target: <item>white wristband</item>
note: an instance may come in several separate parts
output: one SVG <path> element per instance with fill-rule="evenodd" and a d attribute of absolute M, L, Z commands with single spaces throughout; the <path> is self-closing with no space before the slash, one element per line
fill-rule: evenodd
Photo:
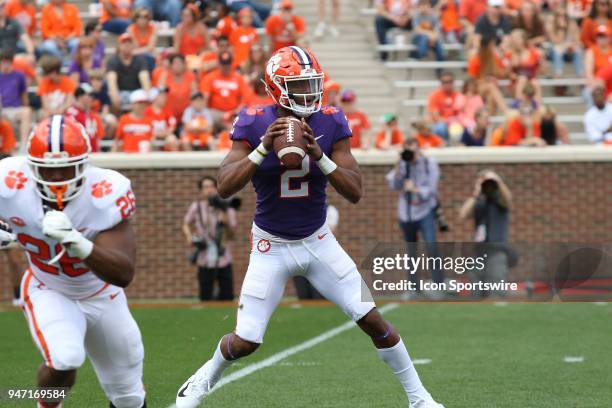
<path fill-rule="evenodd" d="M 62 242 L 62 243 L 66 245 L 67 252 L 72 256 L 76 256 L 78 258 L 82 260 L 86 259 L 92 253 L 94 244 L 89 240 L 83 236 L 79 231 L 73 230 L 66 237 Z"/>
<path fill-rule="evenodd" d="M 315 162 L 317 165 L 323 173 L 326 176 L 333 172 L 337 167 L 336 163 L 334 162 L 327 156 L 323 153 L 321 158 Z"/>
<path fill-rule="evenodd" d="M 263 143 L 261 143 L 247 156 L 250 161 L 259 166 L 264 160 L 268 154 L 268 150 L 263 146 Z"/>

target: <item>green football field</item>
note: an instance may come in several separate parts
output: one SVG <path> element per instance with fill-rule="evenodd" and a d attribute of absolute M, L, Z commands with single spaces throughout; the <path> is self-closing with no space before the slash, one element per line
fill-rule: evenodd
<path fill-rule="evenodd" d="M 401 304 L 384 314 L 400 331 L 424 383 L 435 397 L 447 407 L 551 407 L 602 408 L 612 406 L 612 304 L 577 303 L 443 304 Z M 369 340 L 356 328 L 352 328 L 224 386 L 210 396 L 203 405 L 207 407 L 408 407 L 405 395 L 386 365 L 380 361 Z M 220 336 L 234 328 L 235 312 L 233 307 L 137 307 L 132 310 L 142 330 L 145 347 L 144 381 L 146 386 L 148 406 L 167 408 L 173 401 L 177 389 L 210 355 Z M 279 308 L 272 319 L 264 344 L 256 354 L 242 361 L 226 373 L 239 370 L 313 338 L 347 321 L 341 312 L 329 305 L 307 306 L 292 305 Z M 32 387 L 40 357 L 33 344 L 20 310 L 5 310 L 0 313 L 1 340 L 0 389 Z M 105 407 L 109 406 L 90 367 L 87 363 L 79 372 L 76 385 L 63 407 Z M 19 403 L 0 400 L 0 407 L 33 407 L 32 403 Z"/>

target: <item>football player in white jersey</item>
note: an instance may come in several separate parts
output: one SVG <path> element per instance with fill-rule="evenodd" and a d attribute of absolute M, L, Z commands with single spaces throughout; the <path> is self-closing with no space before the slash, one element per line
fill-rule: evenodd
<path fill-rule="evenodd" d="M 142 375 L 144 351 L 140 331 L 129 310 L 123 289 L 134 277 L 136 245 L 130 221 L 135 211 L 135 201 L 129 180 L 119 173 L 89 165 L 89 139 L 83 127 L 72 119 L 59 115 L 54 115 L 38 124 L 28 139 L 27 156 L 6 158 L 0 162 L 0 217 L 9 222 L 0 226 L 0 242 L 16 240 L 27 253 L 29 266 L 20 284 L 23 308 L 33 339 L 44 360 L 38 370 L 37 381 L 39 387 L 70 387 L 75 383 L 77 370 L 88 356 L 112 408 L 140 408 L 146 406 Z M 61 402 L 48 402 L 40 400 L 37 407 L 61 407 Z"/>

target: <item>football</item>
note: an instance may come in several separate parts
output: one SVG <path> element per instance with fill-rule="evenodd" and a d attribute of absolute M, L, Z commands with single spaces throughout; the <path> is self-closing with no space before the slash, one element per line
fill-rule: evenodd
<path fill-rule="evenodd" d="M 295 169 L 300 168 L 303 159 L 306 153 L 306 141 L 302 135 L 302 126 L 301 122 L 298 118 L 292 117 L 288 124 L 284 135 L 275 138 L 273 144 L 274 150 L 283 165 L 289 169 Z"/>

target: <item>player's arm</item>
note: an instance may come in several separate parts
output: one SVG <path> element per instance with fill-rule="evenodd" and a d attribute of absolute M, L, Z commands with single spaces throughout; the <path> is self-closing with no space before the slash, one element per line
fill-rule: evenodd
<path fill-rule="evenodd" d="M 255 173 L 258 167 L 273 148 L 273 142 L 274 138 L 283 135 L 287 126 L 287 118 L 279 118 L 268 127 L 266 134 L 262 137 L 260 145 L 253 149 L 246 143 L 233 143 L 230 151 L 223 161 L 218 172 L 217 180 L 218 182 L 218 194 L 223 198 L 228 198 L 242 189 L 251 179 Z"/>
<path fill-rule="evenodd" d="M 92 242 L 74 228 L 71 221 L 63 211 L 50 211 L 45 214 L 42 223 L 42 228 L 44 235 L 63 244 L 69 255 L 81 259 L 92 271 L 95 275 L 106 282 L 121 287 L 127 287 L 132 280 L 134 275 L 136 254 L 136 246 L 132 228 L 128 220 L 124 220 L 110 229 L 100 232 Z"/>
<path fill-rule="evenodd" d="M 352 203 L 356 203 L 361 199 L 362 193 L 362 189 L 361 174 L 356 160 L 350 150 L 349 138 L 345 138 L 338 141 L 332 146 L 331 158 L 328 158 L 323 152 L 313 136 L 311 128 L 307 125 L 305 121 L 302 121 L 304 129 L 303 137 L 308 141 L 307 150 L 309 155 L 316 163 L 321 170 L 327 177 L 332 186 L 345 198 Z"/>

